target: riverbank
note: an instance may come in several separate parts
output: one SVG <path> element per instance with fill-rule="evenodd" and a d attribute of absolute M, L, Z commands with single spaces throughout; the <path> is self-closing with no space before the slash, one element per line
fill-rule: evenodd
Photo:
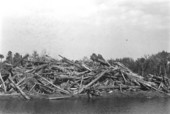
<path fill-rule="evenodd" d="M 38 100 L 42 99 L 47 100 L 58 100 L 71 99 L 75 100 L 82 99 L 99 99 L 116 98 L 120 98 L 118 99 L 125 98 L 145 98 L 149 99 L 156 98 L 170 98 L 170 96 L 154 91 L 148 91 L 132 92 L 122 92 L 124 93 L 117 91 L 113 92 L 108 94 L 109 93 L 102 93 L 101 96 L 93 96 L 89 98 L 88 95 L 85 94 L 72 96 L 66 96 L 50 95 L 29 95 L 32 100 Z M 18 93 L 14 94 L 0 94 L 0 99 L 23 99 L 22 95 L 21 95 Z"/>

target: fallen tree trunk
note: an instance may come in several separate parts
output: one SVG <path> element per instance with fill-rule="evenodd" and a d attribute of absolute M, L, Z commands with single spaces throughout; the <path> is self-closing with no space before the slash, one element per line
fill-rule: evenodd
<path fill-rule="evenodd" d="M 119 86 L 100 86 L 95 89 L 119 89 L 121 87 Z M 122 85 L 121 88 L 124 89 L 140 89 L 142 87 L 138 86 L 130 86 Z"/>
<path fill-rule="evenodd" d="M 87 88 L 100 79 L 104 74 L 108 72 L 108 70 L 103 71 L 97 78 L 96 78 L 88 84 L 81 88 L 79 92 L 78 91 L 79 95 L 83 90 Z"/>
<path fill-rule="evenodd" d="M 54 84 L 43 77 L 37 74 L 34 74 L 39 77 L 53 86 L 61 91 L 66 94 L 71 94 L 69 92 L 63 89 L 56 85 L 54 85 Z"/>

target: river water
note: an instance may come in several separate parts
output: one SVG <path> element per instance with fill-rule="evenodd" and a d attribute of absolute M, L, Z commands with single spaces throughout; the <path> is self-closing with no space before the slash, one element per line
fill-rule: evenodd
<path fill-rule="evenodd" d="M 142 98 L 102 98 L 98 99 L 89 99 L 91 100 L 86 99 L 82 99 L 72 100 L 74 99 L 66 100 L 50 100 L 52 101 L 46 100 L 33 100 L 29 101 L 13 99 L 0 99 L 0 114 L 170 114 L 170 99 L 164 98 L 156 98 L 152 99 Z"/>

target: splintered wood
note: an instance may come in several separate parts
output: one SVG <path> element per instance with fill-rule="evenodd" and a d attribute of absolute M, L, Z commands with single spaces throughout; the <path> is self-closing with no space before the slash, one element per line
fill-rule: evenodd
<path fill-rule="evenodd" d="M 50 99 L 60 99 L 77 96 L 77 95 L 100 96 L 104 93 L 110 94 L 110 91 L 118 91 L 122 92 L 131 91 L 135 92 L 142 91 L 156 91 L 164 94 L 169 96 L 170 90 L 170 81 L 168 77 L 162 76 L 156 76 L 149 74 L 148 76 L 144 77 L 132 72 L 132 71 L 122 64 L 118 62 L 113 63 L 112 65 L 107 62 L 100 54 L 97 55 L 92 53 L 91 60 L 85 61 L 73 61 L 63 56 L 59 55 L 63 60 L 56 60 L 48 56 L 44 61 L 29 61 L 24 59 L 30 56 L 26 55 L 19 61 L 13 65 L 4 62 L 0 74 L 0 92 L 5 95 L 8 94 L 20 93 L 25 99 L 29 99 L 33 97 L 39 97 L 46 96 L 43 98 Z M 20 62 L 24 63 L 21 66 Z"/>

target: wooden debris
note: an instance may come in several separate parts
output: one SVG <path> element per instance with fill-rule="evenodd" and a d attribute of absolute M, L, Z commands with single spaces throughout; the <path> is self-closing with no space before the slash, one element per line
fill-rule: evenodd
<path fill-rule="evenodd" d="M 15 87 L 21 94 L 22 96 L 28 100 L 31 98 L 25 94 L 19 86 L 15 84 L 15 83 L 11 77 L 10 75 L 8 79 L 9 79 L 9 80 Z"/>
<path fill-rule="evenodd" d="M 132 72 L 129 68 L 118 62 L 116 62 L 111 65 L 104 59 L 102 55 L 93 53 L 91 57 L 91 61 L 86 62 L 82 61 L 77 61 L 75 62 L 63 56 L 59 55 L 63 60 L 56 60 L 50 57 L 49 57 L 43 61 L 30 61 L 24 59 L 29 57 L 26 55 L 19 61 L 14 65 L 6 63 L 2 65 L 4 73 L 0 73 L 0 88 L 2 88 L 1 94 L 9 94 L 20 93 L 25 99 L 29 99 L 33 96 L 39 97 L 45 95 L 47 99 L 61 99 L 68 98 L 80 95 L 87 95 L 91 98 L 93 96 L 97 96 L 104 92 L 110 95 L 111 91 L 118 90 L 123 93 L 127 91 L 156 91 L 164 94 L 170 96 L 170 79 L 166 76 L 155 76 L 150 74 L 144 78 L 144 77 Z M 20 65 L 21 61 L 25 61 L 23 63 L 27 65 Z M 30 64 L 29 67 L 26 66 Z"/>
<path fill-rule="evenodd" d="M 63 92 L 67 94 L 69 94 L 69 92 L 63 89 L 58 86 L 54 85 L 54 84 L 43 77 L 39 76 L 41 75 L 36 74 L 36 76 L 37 76 L 44 80 L 50 84 Z"/>
<path fill-rule="evenodd" d="M 1 74 L 1 71 L 0 74 L 0 79 L 3 85 L 4 91 L 5 93 L 6 91 L 6 86 Z"/>

